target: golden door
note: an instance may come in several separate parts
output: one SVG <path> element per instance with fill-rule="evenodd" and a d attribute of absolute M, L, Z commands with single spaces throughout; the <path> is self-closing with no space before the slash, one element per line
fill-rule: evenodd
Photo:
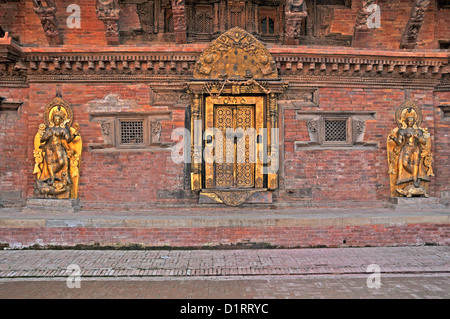
<path fill-rule="evenodd" d="M 258 156 L 260 145 L 257 135 L 261 133 L 264 123 L 264 115 L 263 111 L 264 105 L 262 97 L 231 97 L 206 98 L 206 117 L 205 121 L 206 139 L 206 148 L 210 144 L 213 159 L 205 162 L 205 178 L 206 188 L 222 189 L 227 188 L 263 188 L 262 165 Z"/>

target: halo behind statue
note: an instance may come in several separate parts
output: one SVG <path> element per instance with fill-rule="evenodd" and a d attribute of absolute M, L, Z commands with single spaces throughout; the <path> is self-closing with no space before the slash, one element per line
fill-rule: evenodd
<path fill-rule="evenodd" d="M 415 119 L 415 124 L 418 128 L 419 127 L 422 121 L 422 114 L 421 110 L 417 104 L 411 100 L 408 100 L 404 102 L 399 106 L 398 106 L 395 112 L 395 120 L 399 128 L 402 128 L 405 124 L 405 122 L 406 118 L 410 117 L 414 117 Z"/>
<path fill-rule="evenodd" d="M 53 116 L 56 114 L 60 115 L 63 119 L 63 121 L 68 121 L 65 126 L 67 127 L 71 127 L 73 122 L 73 111 L 70 105 L 65 100 L 60 97 L 56 97 L 45 107 L 44 112 L 44 122 L 46 126 L 52 126 Z"/>

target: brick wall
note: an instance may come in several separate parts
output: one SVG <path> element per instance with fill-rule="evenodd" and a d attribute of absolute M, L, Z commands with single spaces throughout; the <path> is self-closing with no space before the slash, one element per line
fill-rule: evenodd
<path fill-rule="evenodd" d="M 400 41 L 407 23 L 410 16 L 412 1 L 403 1 L 379 0 L 375 2 L 380 6 L 381 14 L 381 28 L 370 30 L 364 46 L 368 48 L 399 49 L 400 45 Z M 430 4 L 427 9 L 417 42 L 416 49 L 434 49 L 438 48 L 438 40 L 449 40 L 450 26 L 449 20 L 450 14 L 450 9 L 438 9 L 437 4 L 435 0 L 431 0 Z M 352 9 L 335 9 L 334 13 L 335 17 L 331 26 L 331 32 L 336 33 L 341 33 L 345 35 L 351 35 L 353 32 L 358 12 L 362 6 L 362 1 L 352 1 Z"/>
<path fill-rule="evenodd" d="M 128 202 L 128 204 L 139 203 L 143 205 L 147 202 L 155 202 L 157 198 L 157 192 L 161 190 L 179 190 L 184 188 L 183 164 L 176 164 L 172 162 L 170 149 L 155 151 L 144 150 L 138 151 L 117 150 L 113 149 L 106 152 L 96 152 L 89 149 L 90 145 L 104 143 L 99 122 L 94 122 L 89 119 L 92 101 L 101 100 L 110 93 L 116 94 L 124 101 L 128 101 L 134 105 L 128 112 L 136 113 L 154 111 L 168 110 L 168 106 L 154 107 L 149 105 L 149 86 L 144 84 L 91 85 L 77 84 L 64 84 L 59 86 L 63 98 L 70 103 L 74 111 L 74 121 L 80 123 L 80 132 L 83 139 L 83 147 L 79 198 L 85 202 L 116 203 Z M 26 167 L 30 168 L 33 164 L 32 145 L 39 124 L 43 122 L 43 112 L 46 105 L 54 98 L 57 88 L 57 84 L 31 84 L 30 89 L 30 102 L 27 107 L 28 118 L 26 138 L 21 142 L 21 147 L 26 148 L 27 160 Z M 171 142 L 170 137 L 173 128 L 184 126 L 184 110 L 173 109 L 171 119 L 161 121 L 162 128 L 161 135 L 161 142 Z M 27 195 L 32 196 L 35 177 L 32 174 L 32 169 L 27 169 L 28 184 Z M 119 108 L 117 114 L 122 114 L 128 111 Z"/>
<path fill-rule="evenodd" d="M 56 0 L 58 24 L 65 46 L 89 45 L 106 45 L 105 35 L 103 23 L 97 19 L 95 8 L 95 1 L 89 0 L 80 0 L 75 3 L 81 7 L 81 29 L 69 29 L 65 23 L 71 12 L 66 12 L 67 7 L 75 1 L 69 0 Z M 410 15 L 412 2 L 408 0 L 399 0 L 395 1 L 385 0 L 378 0 L 377 4 L 381 7 L 381 29 L 372 29 L 366 42 L 367 47 L 389 49 L 399 49 L 400 41 L 405 27 Z M 32 44 L 37 44 L 41 46 L 48 46 L 39 18 L 33 10 L 33 2 L 23 0 L 19 2 L 12 2 L 0 3 L 0 25 L 13 34 L 20 37 L 21 43 Z M 448 40 L 450 31 L 449 15 L 450 9 L 438 9 L 435 0 L 431 0 L 418 39 L 417 48 L 438 49 L 438 40 Z M 351 35 L 355 25 L 357 14 L 362 6 L 362 0 L 354 0 L 351 8 L 345 9 L 339 8 L 334 10 L 334 19 L 331 25 L 331 32 L 346 35 Z M 135 4 L 121 4 L 121 17 L 119 21 L 119 27 L 121 31 L 131 31 L 140 28 L 138 17 Z"/>
<path fill-rule="evenodd" d="M 285 144 L 284 185 L 286 189 L 304 189 L 309 196 L 305 196 L 304 200 L 323 201 L 333 202 L 337 197 L 342 204 L 348 201 L 358 201 L 367 202 L 383 200 L 387 201 L 389 194 L 389 181 L 386 150 L 386 140 L 390 130 L 396 127 L 394 116 L 395 108 L 405 100 L 405 90 L 395 89 L 320 88 L 320 108 L 301 108 L 305 113 L 308 109 L 313 112 L 322 111 L 344 113 L 350 111 L 371 111 L 376 112 L 376 120 L 366 120 L 365 141 L 378 143 L 378 149 L 366 149 L 304 150 L 300 148 L 296 151 L 293 144 L 297 141 L 309 141 L 309 137 L 306 120 L 296 120 L 295 110 L 285 110 L 284 127 L 285 133 L 284 140 Z M 431 91 L 424 91 L 419 90 L 411 92 L 411 98 L 421 106 L 424 120 L 422 126 L 434 131 L 434 122 L 433 95 Z M 289 193 L 285 195 L 284 200 L 299 200 L 298 198 L 290 199 Z M 440 166 L 446 166 L 440 158 Z M 433 190 L 433 196 L 438 194 Z M 439 189 L 444 185 L 438 185 Z"/>
<path fill-rule="evenodd" d="M 94 245 L 98 246 L 139 244 L 145 247 L 206 247 L 223 246 L 241 244 L 261 244 L 287 248 L 292 247 L 313 247 L 322 246 L 331 247 L 350 246 L 354 247 L 369 246 L 390 246 L 434 244 L 446 245 L 450 244 L 447 235 L 450 230 L 448 224 L 432 224 L 368 225 L 336 227 L 195 227 L 150 228 L 146 227 L 119 227 L 107 228 L 95 227 L 91 228 L 79 227 L 32 227 L 0 228 L 0 243 L 7 243 L 12 247 L 28 247 L 36 244 L 42 246 L 53 245 L 57 246 Z"/>
<path fill-rule="evenodd" d="M 73 107 L 75 120 L 79 123 L 83 141 L 79 198 L 90 207 L 112 207 L 117 203 L 126 203 L 134 207 L 166 203 L 193 203 L 194 199 L 184 192 L 184 165 L 173 163 L 170 150 L 110 151 L 102 152 L 91 150 L 89 146 L 103 142 L 100 123 L 91 120 L 93 101 L 101 100 L 110 93 L 116 93 L 121 100 L 134 102 L 132 112 L 171 111 L 171 119 L 162 120 L 161 142 L 171 142 L 170 136 L 173 129 L 184 126 L 184 109 L 149 105 L 149 87 L 144 84 L 32 84 L 29 89 L 2 89 L 0 95 L 24 102 L 18 119 L 3 119 L 0 132 L 1 142 L 0 183 L 2 191 L 20 191 L 22 200 L 33 194 L 35 177 L 32 173 L 34 163 L 33 152 L 33 141 L 39 124 L 43 122 L 44 107 L 54 98 L 57 88 Z M 376 142 L 379 147 L 353 150 L 345 149 L 310 150 L 294 149 L 295 142 L 309 140 L 306 121 L 296 119 L 296 110 L 288 109 L 284 110 L 284 153 L 280 184 L 281 189 L 275 200 L 279 202 L 298 203 L 305 202 L 323 205 L 350 206 L 356 202 L 385 204 L 389 196 L 389 179 L 387 171 L 386 146 L 387 134 L 395 127 L 393 110 L 405 100 L 405 90 L 396 89 L 320 88 L 320 108 L 302 108 L 302 111 L 319 111 L 334 112 L 367 111 L 375 112 L 377 118 L 366 120 L 364 141 Z M 449 162 L 448 139 L 449 121 L 443 120 L 438 105 L 449 102 L 450 96 L 448 92 L 435 92 L 423 90 L 411 90 L 411 97 L 423 108 L 423 127 L 427 127 L 432 135 L 435 162 L 433 166 L 436 177 L 432 178 L 431 196 L 440 197 L 442 191 L 448 191 Z M 295 189 L 294 194 L 288 192 Z"/>
<path fill-rule="evenodd" d="M 438 192 L 446 192 L 450 191 L 449 179 L 450 173 L 450 137 L 449 133 L 450 127 L 450 119 L 445 119 L 442 111 L 439 107 L 441 104 L 450 105 L 450 92 L 435 92 L 434 98 L 435 108 L 435 114 L 434 147 L 434 159 L 435 187 Z"/>
<path fill-rule="evenodd" d="M 17 112 L 1 111 L 0 114 L 0 202 L 4 205 L 21 204 L 26 198 L 29 171 L 33 168 L 29 166 L 28 152 L 29 144 L 27 145 L 28 138 L 27 133 L 28 111 L 28 89 L 14 89 L 0 88 L 0 96 L 5 98 L 9 101 L 24 102 Z"/>

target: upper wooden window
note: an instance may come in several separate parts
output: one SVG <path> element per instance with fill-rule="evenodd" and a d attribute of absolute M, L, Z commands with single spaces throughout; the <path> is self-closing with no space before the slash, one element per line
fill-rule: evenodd
<path fill-rule="evenodd" d="M 261 33 L 264 34 L 274 34 L 275 30 L 274 21 L 272 18 L 268 17 L 264 17 L 261 21 Z"/>

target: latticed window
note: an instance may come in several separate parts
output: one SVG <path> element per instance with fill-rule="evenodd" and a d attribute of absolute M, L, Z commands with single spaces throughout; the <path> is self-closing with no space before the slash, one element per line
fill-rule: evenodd
<path fill-rule="evenodd" d="M 239 11 L 232 11 L 231 14 L 231 27 L 233 27 L 237 26 L 241 27 L 241 12 Z"/>
<path fill-rule="evenodd" d="M 144 144 L 144 120 L 121 120 L 120 123 L 120 144 Z"/>
<path fill-rule="evenodd" d="M 274 20 L 269 17 L 266 17 L 261 20 L 261 33 L 264 34 L 274 34 Z"/>
<path fill-rule="evenodd" d="M 207 15 L 208 14 L 202 13 L 197 16 L 196 23 L 196 31 L 199 33 L 211 33 L 212 31 L 212 18 Z"/>
<path fill-rule="evenodd" d="M 168 33 L 174 33 L 174 24 L 173 15 L 171 14 L 169 14 L 166 19 L 165 28 L 165 32 Z"/>
<path fill-rule="evenodd" d="M 335 120 L 325 119 L 324 122 L 324 141 L 327 142 L 346 142 L 347 140 L 347 119 L 343 119 Z"/>

